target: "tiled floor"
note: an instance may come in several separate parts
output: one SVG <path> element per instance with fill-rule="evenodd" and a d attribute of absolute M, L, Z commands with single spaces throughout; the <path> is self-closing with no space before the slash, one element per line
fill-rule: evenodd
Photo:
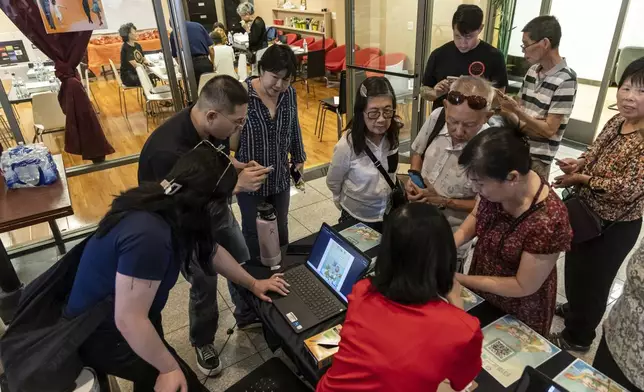
<path fill-rule="evenodd" d="M 230 335 L 225 332 L 235 324 L 232 314 L 233 307 L 224 278 L 219 277 L 219 306 L 220 316 L 218 332 L 216 338 L 216 347 L 221 353 L 221 358 L 225 368 L 219 377 L 202 380 L 211 391 L 223 391 L 274 355 L 268 348 L 260 330 L 247 332 L 236 330 Z M 307 183 L 306 192 L 292 191 L 291 206 L 289 217 L 289 240 L 294 241 L 317 231 L 323 222 L 335 224 L 339 217 L 339 212 L 331 199 L 331 195 L 326 186 L 324 177 Z M 188 296 L 189 284 L 181 277 L 179 283 L 173 288 L 167 305 L 163 313 L 163 322 L 167 340 L 177 351 L 196 371 L 194 351 L 190 344 L 188 336 Z M 38 255 L 13 261 L 22 280 L 28 282 L 48 267 L 55 259 L 55 253 L 47 251 L 40 254 L 40 261 L 33 261 Z M 610 310 L 615 300 L 621 293 L 625 276 L 625 262 L 614 284 L 608 308 Z M 565 301 L 563 254 L 557 264 L 559 281 L 558 294 L 558 301 Z M 562 145 L 558 157 L 576 157 L 580 152 Z M 599 337 L 591 351 L 580 357 L 591 363 L 595 353 Z M 563 329 L 562 320 L 555 316 L 552 331 Z M 131 385 L 127 382 L 121 381 L 123 391 L 131 391 Z M 561 173 L 554 164 L 550 180 Z M 233 205 L 233 213 L 240 220 L 240 214 L 237 205 Z M 278 350 L 278 355 L 284 359 L 283 354 Z"/>

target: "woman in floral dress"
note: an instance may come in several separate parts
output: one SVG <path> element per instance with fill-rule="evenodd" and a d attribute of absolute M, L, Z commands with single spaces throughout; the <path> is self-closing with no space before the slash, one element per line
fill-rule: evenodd
<path fill-rule="evenodd" d="M 458 163 L 463 166 L 480 194 L 476 207 L 454 235 L 457 247 L 478 236 L 469 275 L 457 274 L 457 281 L 475 291 L 494 305 L 517 318 L 542 335 L 548 335 L 555 309 L 557 281 L 555 265 L 560 253 L 569 249 L 572 235 L 565 205 L 540 176 L 530 169 L 529 145 L 519 131 L 503 128 L 489 128 L 473 138 L 464 149 Z"/>

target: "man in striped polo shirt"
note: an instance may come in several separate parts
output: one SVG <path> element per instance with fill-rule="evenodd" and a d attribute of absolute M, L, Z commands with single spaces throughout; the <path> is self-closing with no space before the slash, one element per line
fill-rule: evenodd
<path fill-rule="evenodd" d="M 575 72 L 567 66 L 566 61 L 560 55 L 558 49 L 562 35 L 560 24 L 554 16 L 539 16 L 528 23 L 523 29 L 522 48 L 526 61 L 532 65 L 525 76 L 520 93 L 516 100 L 498 92 L 499 99 L 503 110 L 509 120 L 520 128 L 529 138 L 532 161 L 532 169 L 547 180 L 550 172 L 550 166 L 556 154 L 572 111 L 577 90 L 577 78 Z"/>

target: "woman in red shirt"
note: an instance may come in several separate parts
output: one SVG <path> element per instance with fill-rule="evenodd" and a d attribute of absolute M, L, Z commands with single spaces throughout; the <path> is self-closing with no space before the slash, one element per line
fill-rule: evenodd
<path fill-rule="evenodd" d="M 488 301 L 522 321 L 544 337 L 549 333 L 555 309 L 557 283 L 556 262 L 560 253 L 570 249 L 572 234 L 565 205 L 539 175 L 530 169 L 531 160 L 528 142 L 519 131 L 505 128 L 490 128 L 476 135 L 467 145 L 459 158 L 459 164 L 463 166 L 480 195 L 477 205 L 454 235 L 456 247 L 478 237 L 468 275 L 457 274 L 457 278 L 461 284 L 478 292 Z"/>
<path fill-rule="evenodd" d="M 479 321 L 462 310 L 461 287 L 454 279 L 456 260 L 456 250 L 448 222 L 436 207 L 422 203 L 413 203 L 394 211 L 387 220 L 375 269 L 375 277 L 357 282 L 349 298 L 349 304 L 341 335 L 340 347 L 331 367 L 317 385 L 317 392 L 336 392 L 365 390 L 394 392 L 435 391 L 443 381 L 448 380 L 455 391 L 464 390 L 481 370 L 482 335 Z"/>

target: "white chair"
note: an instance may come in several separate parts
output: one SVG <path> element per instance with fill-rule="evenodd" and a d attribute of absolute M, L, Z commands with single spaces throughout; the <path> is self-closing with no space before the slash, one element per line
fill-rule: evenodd
<path fill-rule="evenodd" d="M 148 116 L 150 115 L 155 116 L 160 113 L 159 102 L 172 102 L 173 98 L 171 92 L 165 92 L 157 93 L 153 92 L 154 87 L 146 71 L 142 66 L 138 66 L 136 69 L 137 74 L 141 83 L 144 95 L 145 103 L 144 113 L 146 117 L 146 129 L 148 129 Z"/>
<path fill-rule="evenodd" d="M 201 92 L 206 83 L 217 75 L 217 73 L 204 73 L 206 74 L 202 74 L 199 81 L 198 90 L 198 94 L 199 96 Z"/>
<path fill-rule="evenodd" d="M 81 79 L 82 84 L 86 91 L 88 97 L 93 107 L 96 114 L 100 114 L 100 108 L 91 88 L 89 81 L 89 70 L 86 64 L 80 63 L 77 67 L 77 71 Z"/>
<path fill-rule="evenodd" d="M 47 133 L 59 132 L 65 130 L 66 117 L 61 108 L 58 99 L 58 93 L 52 92 L 44 92 L 42 93 L 36 93 L 32 94 L 32 104 L 33 120 L 35 133 L 33 141 L 35 143 L 37 141 L 43 142 L 43 135 Z"/>
<path fill-rule="evenodd" d="M 127 102 L 125 94 L 126 90 L 127 91 L 133 90 L 137 92 L 137 101 L 141 102 L 140 101 L 140 87 L 132 87 L 124 85 L 119 72 L 115 65 L 111 59 L 109 59 L 110 66 L 114 74 L 116 80 L 118 84 L 119 92 L 119 101 L 121 113 L 124 115 L 129 125 L 129 121 L 127 109 Z"/>
<path fill-rule="evenodd" d="M 244 52 L 239 54 L 238 63 L 238 72 L 239 80 L 242 81 L 246 80 L 248 76 L 247 63 L 247 56 Z"/>

